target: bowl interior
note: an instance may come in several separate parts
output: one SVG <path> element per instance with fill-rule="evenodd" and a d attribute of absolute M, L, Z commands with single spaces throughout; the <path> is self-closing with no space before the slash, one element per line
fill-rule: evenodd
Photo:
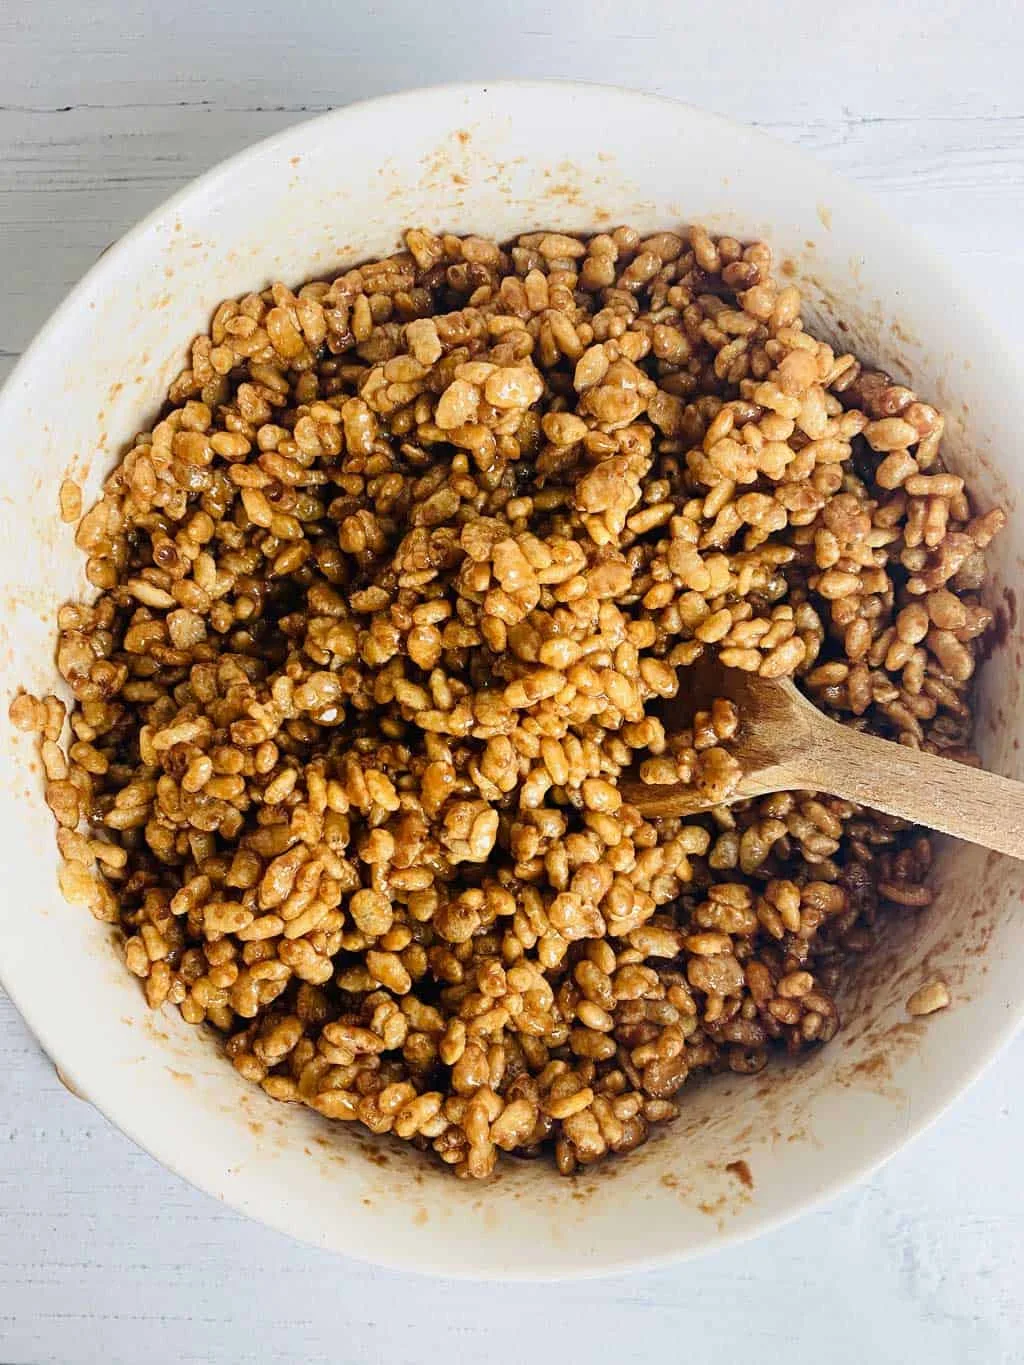
<path fill-rule="evenodd" d="M 846 1029 L 798 1067 L 776 1064 L 758 1078 L 722 1077 L 684 1091 L 684 1115 L 638 1152 L 566 1182 L 545 1165 L 509 1162 L 485 1189 L 455 1181 L 416 1154 L 271 1100 L 238 1078 L 207 1037 L 169 1009 L 151 1016 L 106 929 L 59 897 L 52 827 L 31 742 L 11 732 L 6 709 L 16 689 L 53 690 L 54 614 L 62 601 L 85 590 L 81 557 L 57 511 L 60 480 L 77 477 L 89 503 L 128 439 L 150 422 L 191 341 L 220 300 L 270 283 L 329 275 L 396 246 L 404 225 L 503 236 L 540 227 L 595 231 L 625 221 L 645 231 L 693 221 L 746 238 L 764 236 L 804 288 L 810 316 L 835 342 L 907 380 L 948 412 L 947 459 L 967 479 L 981 509 L 1004 505 L 1012 523 L 991 554 L 1000 639 L 981 681 L 979 746 L 990 768 L 1021 778 L 1021 632 L 1015 607 L 1022 582 L 1016 373 L 1004 345 L 974 313 L 954 277 L 856 191 L 790 148 L 671 102 L 609 89 L 550 84 L 436 89 L 357 106 L 308 123 L 246 153 L 189 188 L 107 254 L 40 336 L 0 398 L 5 454 L 0 510 L 0 576 L 4 585 L 2 740 L 6 759 L 0 794 L 8 893 L 0 907 L 0 967 L 5 985 L 52 1056 L 80 1090 L 158 1158 L 216 1196 L 301 1238 L 385 1263 L 439 1273 L 540 1277 L 654 1263 L 754 1233 L 883 1159 L 943 1106 L 1004 1040 L 1021 1010 L 1016 964 L 1024 872 L 1011 861 L 957 844 L 942 847 L 932 909 L 905 917 L 862 964 L 845 998 Z M 905 997 L 936 971 L 950 981 L 955 1007 L 924 1022 L 906 1017 Z"/>

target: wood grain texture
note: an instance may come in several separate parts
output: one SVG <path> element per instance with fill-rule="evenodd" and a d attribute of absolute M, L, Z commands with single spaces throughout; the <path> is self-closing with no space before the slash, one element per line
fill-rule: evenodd
<path fill-rule="evenodd" d="M 502 75 L 567 76 L 652 88 L 754 123 L 803 146 L 874 191 L 957 260 L 986 306 L 1011 325 L 1024 303 L 1024 90 L 1018 77 L 1024 18 L 1010 0 L 978 0 L 967 13 L 951 0 L 871 0 L 825 9 L 810 0 L 736 0 L 726 8 L 652 0 L 552 7 L 548 0 L 449 0 L 442 15 L 411 0 L 299 0 L 170 7 L 146 0 L 69 5 L 63 0 L 8 0 L 0 8 L 0 252 L 5 284 L 0 316 L 0 378 L 56 304 L 110 241 L 189 178 L 249 143 L 317 111 L 361 97 L 430 82 Z M 101 1365 L 270 1361 L 413 1364 L 456 1350 L 491 1363 L 755 1358 L 798 1365 L 927 1360 L 933 1365 L 1024 1361 L 1024 1194 L 1017 1173 L 1024 1136 L 1024 1041 L 1019 1041 L 936 1127 L 861 1188 L 759 1242 L 671 1272 L 554 1288 L 466 1286 L 393 1275 L 299 1247 L 226 1211 L 159 1167 L 63 1088 L 9 1003 L 0 997 L 0 1365 Z"/>
<path fill-rule="evenodd" d="M 779 792 L 810 790 L 825 793 L 1024 860 L 1024 783 L 858 731 L 823 714 L 789 678 L 772 679 L 722 665 L 707 655 L 687 672 L 685 685 L 660 716 L 670 738 L 692 724 L 695 711 L 709 706 L 716 697 L 733 701 L 740 717 L 739 730 L 727 746 L 742 775 L 725 804 Z M 675 818 L 706 810 L 716 803 L 691 783 L 646 784 L 630 775 L 618 785 L 622 797 L 650 818 Z"/>

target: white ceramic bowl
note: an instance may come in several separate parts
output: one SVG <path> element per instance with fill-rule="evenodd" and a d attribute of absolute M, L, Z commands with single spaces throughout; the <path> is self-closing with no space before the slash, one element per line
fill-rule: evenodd
<path fill-rule="evenodd" d="M 803 283 L 813 321 L 840 344 L 908 379 L 949 413 L 948 459 L 969 481 L 981 506 L 1007 506 L 1012 526 L 993 548 L 994 602 L 1004 614 L 1006 638 L 983 672 L 979 745 L 989 767 L 1023 778 L 1021 656 L 1014 592 L 1022 590 L 1019 416 L 1023 386 L 1004 343 L 974 309 L 955 276 L 862 194 L 792 148 L 677 103 L 614 89 L 556 83 L 437 88 L 341 109 L 262 143 L 196 181 L 112 248 L 64 303 L 20 363 L 0 399 L 5 455 L 0 502 L 0 576 L 4 597 L 0 834 L 7 882 L 0 914 L 0 966 L 5 987 L 70 1083 L 159 1160 L 217 1198 L 303 1240 L 396 1267 L 466 1276 L 552 1278 L 655 1265 L 755 1234 L 823 1198 L 873 1168 L 939 1113 L 1005 1041 L 1022 1013 L 1022 867 L 963 845 L 945 845 L 934 877 L 941 894 L 927 914 L 907 916 L 863 966 L 844 1000 L 845 1030 L 798 1066 L 775 1065 L 758 1078 L 724 1077 L 685 1090 L 682 1117 L 631 1157 L 564 1181 L 546 1164 L 507 1162 L 488 1187 L 458 1182 L 423 1158 L 293 1107 L 274 1104 L 235 1074 L 206 1035 L 185 1025 L 174 1009 L 151 1016 L 104 928 L 58 895 L 53 830 L 29 740 L 10 732 L 6 705 L 20 684 L 41 692 L 54 687 L 54 616 L 61 601 L 85 590 L 81 558 L 57 515 L 58 484 L 70 472 L 83 480 L 90 500 L 131 435 L 150 421 L 194 334 L 205 329 L 216 302 L 278 279 L 294 284 L 393 249 L 408 224 L 501 237 L 540 227 L 589 230 L 627 221 L 646 231 L 696 220 L 743 237 L 763 234 Z M 951 982 L 954 1008 L 927 1020 L 909 1021 L 903 1003 L 918 983 L 939 971 Z"/>

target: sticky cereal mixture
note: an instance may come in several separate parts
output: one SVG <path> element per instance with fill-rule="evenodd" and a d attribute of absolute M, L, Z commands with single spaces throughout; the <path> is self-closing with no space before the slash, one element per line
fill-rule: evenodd
<path fill-rule="evenodd" d="M 986 546 L 1005 520 L 999 510 L 980 512 L 940 458 L 943 416 L 911 391 L 805 331 L 797 288 L 772 277 L 770 249 L 693 229 L 646 237 L 622 227 L 590 238 L 536 231 L 508 244 L 409 230 L 400 253 L 293 292 L 282 284 L 220 305 L 153 429 L 140 435 L 77 526 L 96 600 L 62 608 L 57 662 L 72 696 L 68 734 L 62 702 L 19 695 L 11 716 L 41 734 L 47 800 L 58 822 L 64 894 L 123 931 L 125 960 L 149 999 L 217 1032 L 234 1067 L 273 1097 L 430 1148 L 460 1176 L 488 1177 L 500 1152 L 553 1155 L 560 1172 L 635 1148 L 675 1113 L 686 1077 L 708 1071 L 759 1072 L 774 1047 L 797 1051 L 829 1041 L 840 1026 L 834 995 L 849 959 L 870 945 L 878 915 L 928 905 L 929 839 L 897 821 L 826 796 L 785 792 L 684 819 L 646 820 L 619 796 L 618 776 L 636 764 L 648 781 L 690 780 L 723 800 L 734 782 L 735 708 L 719 702 L 682 736 L 666 735 L 658 713 L 704 651 L 767 677 L 792 676 L 831 715 L 904 744 L 970 761 L 970 685 L 990 613 L 979 601 Z M 82 501 L 75 485 L 62 489 L 61 512 L 74 521 Z M 932 990 L 912 1010 L 944 1004 Z"/>

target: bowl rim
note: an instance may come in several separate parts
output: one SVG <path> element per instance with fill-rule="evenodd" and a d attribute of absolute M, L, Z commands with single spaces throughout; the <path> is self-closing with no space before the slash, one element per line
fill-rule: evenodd
<path fill-rule="evenodd" d="M 179 207 L 205 195 L 252 164 L 295 143 L 297 152 L 311 129 L 342 123 L 353 114 L 391 113 L 432 100 L 456 104 L 495 92 L 505 96 L 553 95 L 592 98 L 597 94 L 685 117 L 697 130 L 702 126 L 770 148 L 803 168 L 825 192 L 833 185 L 890 233 L 901 233 L 928 268 L 943 279 L 951 300 L 976 325 L 983 325 L 1024 390 L 1024 373 L 1019 349 L 1000 322 L 993 322 L 935 247 L 856 182 L 844 178 L 809 152 L 752 126 L 671 97 L 611 83 L 533 78 L 448 82 L 417 87 L 344 104 L 292 124 L 245 147 L 188 181 L 108 246 L 36 331 L 0 388 L 0 423 L 8 406 L 15 404 L 20 381 L 47 353 L 52 338 L 99 285 L 118 283 L 122 262 L 147 235 L 172 218 Z M 375 1249 L 370 1257 L 298 1225 L 284 1202 L 258 1203 L 232 1174 L 192 1160 L 183 1162 L 171 1130 L 144 1122 L 130 1103 L 106 1094 L 101 1064 L 85 1078 L 69 1067 L 74 1089 L 137 1146 L 195 1189 L 299 1242 L 397 1271 L 469 1281 L 558 1282 L 661 1269 L 739 1244 L 768 1233 L 821 1206 L 872 1175 L 894 1155 L 926 1132 L 1002 1053 L 1024 1020 L 1024 994 L 953 1084 L 938 1087 L 902 1135 L 883 1141 L 863 1156 L 847 1158 L 833 1177 L 782 1209 L 736 1229 L 720 1232 L 710 1244 L 690 1245 L 648 1257 L 610 1252 L 595 1265 L 573 1265 L 568 1255 L 562 1268 L 531 1273 L 529 1269 L 502 1270 L 474 1265 L 471 1251 L 435 1270 L 405 1251 L 400 1238 L 386 1254 Z M 39 1001 L 25 994 L 0 960 L 0 983 L 60 1075 L 62 1028 Z"/>

